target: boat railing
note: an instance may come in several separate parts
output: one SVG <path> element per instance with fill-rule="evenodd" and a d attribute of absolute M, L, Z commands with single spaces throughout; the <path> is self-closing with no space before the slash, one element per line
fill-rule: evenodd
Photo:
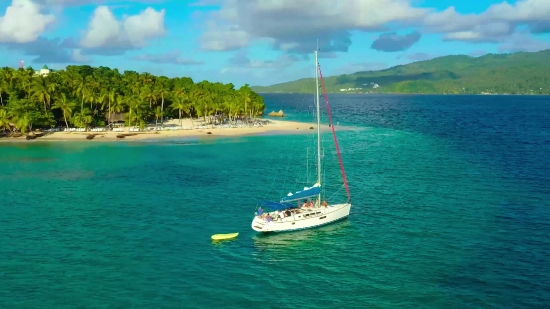
<path fill-rule="evenodd" d="M 270 216 L 273 222 L 291 222 L 305 220 L 311 218 L 320 216 L 326 214 L 326 212 L 323 212 L 322 209 L 326 209 L 326 207 L 322 207 L 305 208 L 307 209 L 302 208 L 298 209 L 300 212 L 293 211 L 291 216 L 283 218 L 279 217 L 277 212 L 266 213 L 266 215 Z"/>

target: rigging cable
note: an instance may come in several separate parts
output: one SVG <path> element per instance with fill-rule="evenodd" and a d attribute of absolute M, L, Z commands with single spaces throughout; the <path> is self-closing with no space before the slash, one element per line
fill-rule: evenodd
<path fill-rule="evenodd" d="M 283 169 L 283 164 L 276 164 L 276 167 L 273 179 L 264 197 L 264 200 L 269 200 L 270 193 L 274 193 L 274 186 L 277 181 L 278 177 Z M 281 163 L 287 156 L 289 152 L 287 151 L 289 144 L 289 138 L 287 138 L 282 148 L 281 154 L 277 160 Z M 293 155 L 289 155 L 288 158 L 287 166 L 285 170 L 285 177 L 288 172 L 289 163 Z M 294 145 L 296 142 L 296 138 L 292 138 L 292 142 L 289 149 L 295 149 Z M 307 78 L 302 85 L 302 89 L 304 90 Z M 299 101 L 294 107 L 295 110 L 298 111 L 297 105 L 299 105 Z M 286 176 L 284 181 L 283 184 L 286 183 Z M 283 186 L 280 188 L 284 188 L 284 184 Z M 257 209 L 259 205 L 255 208 Z"/>
<path fill-rule="evenodd" d="M 329 118 L 330 124 L 332 131 L 336 149 L 339 161 L 344 184 L 346 189 L 346 193 L 348 198 L 348 202 L 351 202 L 351 198 L 347 181 L 345 172 L 341 155 L 334 126 L 332 120 L 332 116 L 330 108 L 327 94 L 326 89 L 322 75 L 320 65 L 318 66 L 319 74 L 323 90 L 323 93 Z"/>

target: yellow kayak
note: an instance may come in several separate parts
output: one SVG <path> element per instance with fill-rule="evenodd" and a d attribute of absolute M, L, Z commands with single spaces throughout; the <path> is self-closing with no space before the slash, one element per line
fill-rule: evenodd
<path fill-rule="evenodd" d="M 237 237 L 239 233 L 231 233 L 227 234 L 216 234 L 211 236 L 212 240 L 225 240 L 235 238 Z"/>

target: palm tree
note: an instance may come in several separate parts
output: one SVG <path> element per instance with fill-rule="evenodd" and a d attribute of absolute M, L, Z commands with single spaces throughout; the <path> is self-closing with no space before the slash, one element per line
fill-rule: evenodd
<path fill-rule="evenodd" d="M 162 117 L 163 113 L 163 112 L 160 106 L 157 106 L 154 112 L 155 116 L 155 127 L 158 127 L 158 119 Z"/>
<path fill-rule="evenodd" d="M 119 96 L 115 96 L 114 99 L 111 104 L 110 112 L 119 113 L 120 113 L 124 112 L 126 104 L 126 97 L 122 95 L 117 95 Z"/>
<path fill-rule="evenodd" d="M 7 81 L 3 78 L 5 78 L 5 76 L 0 75 L 0 106 L 2 106 L 4 105 L 3 98 L 3 93 L 7 91 L 9 89 Z"/>
<path fill-rule="evenodd" d="M 63 70 L 53 72 L 46 76 L 38 76 L 32 68 L 24 69 L 0 68 L 0 104 L 2 121 L 0 127 L 0 131 L 14 127 L 25 132 L 32 129 L 33 125 L 40 126 L 50 126 L 54 120 L 54 110 L 59 109 L 63 115 L 64 122 L 67 127 L 71 124 L 81 127 L 88 127 L 91 123 L 100 121 L 100 116 L 107 115 L 107 122 L 112 123 L 112 113 L 127 113 L 128 123 L 143 125 L 154 118 L 156 125 L 163 124 L 165 116 L 178 114 L 181 126 L 183 116 L 204 117 L 204 121 L 213 115 L 221 113 L 231 118 L 242 114 L 243 108 L 254 116 L 266 109 L 262 98 L 246 87 L 236 90 L 232 84 L 212 83 L 205 81 L 196 84 L 189 78 L 178 78 L 156 77 L 148 73 L 141 74 L 131 71 L 126 71 L 122 74 L 116 69 L 102 67 L 78 66 L 70 65 Z M 164 107 L 165 103 L 171 107 L 167 112 Z M 89 109 L 84 107 L 84 103 L 90 103 Z M 75 108 L 80 100 L 80 109 Z M 246 97 L 241 96 L 246 92 Z"/>
<path fill-rule="evenodd" d="M 156 85 L 155 92 L 155 96 L 161 98 L 161 110 L 164 114 L 164 103 L 165 97 L 169 95 L 170 93 L 167 83 L 163 80 L 159 80 Z M 161 116 L 161 125 L 162 127 L 163 123 L 164 116 Z"/>
<path fill-rule="evenodd" d="M 105 88 L 107 89 L 103 89 L 98 99 L 98 103 L 102 104 L 101 108 L 105 110 L 105 102 L 107 102 L 108 124 L 109 125 L 111 125 L 111 116 L 112 112 L 111 103 L 115 101 L 116 93 L 114 88 Z"/>
<path fill-rule="evenodd" d="M 236 116 L 242 115 L 243 110 L 244 112 L 244 107 L 241 103 L 240 97 L 238 95 L 233 98 L 233 102 L 231 103 L 231 107 L 233 114 L 233 118 L 234 120 L 238 117 Z"/>
<path fill-rule="evenodd" d="M 174 110 L 178 110 L 179 112 L 179 114 L 180 126 L 182 126 L 182 111 L 189 113 L 189 105 L 188 105 L 185 97 L 181 96 L 178 96 L 174 98 L 174 102 L 169 106 Z"/>
<path fill-rule="evenodd" d="M 4 132 L 11 129 L 10 122 L 11 124 L 11 117 L 9 116 L 9 112 L 5 109 L 0 109 L 0 127 Z"/>
<path fill-rule="evenodd" d="M 127 97 L 125 102 L 129 109 L 128 120 L 128 124 L 130 129 L 131 128 L 133 121 L 139 121 L 141 120 L 139 116 L 140 116 L 142 107 L 142 103 L 141 98 L 137 95 L 130 95 L 132 96 Z"/>
<path fill-rule="evenodd" d="M 87 80 L 88 84 L 88 90 L 86 94 L 86 99 L 84 100 L 91 104 L 90 105 L 90 110 L 94 110 L 93 105 L 93 103 L 97 103 L 97 99 L 99 96 L 100 91 L 99 89 L 100 85 L 99 84 L 93 77 L 89 77 Z M 94 112 L 95 115 L 98 112 Z"/>
<path fill-rule="evenodd" d="M 68 101 L 65 93 L 61 93 L 52 107 L 54 109 L 59 109 L 62 111 L 65 123 L 67 128 L 69 128 L 68 121 L 66 120 L 72 116 L 73 108 L 74 110 L 75 104 L 72 102 Z"/>
<path fill-rule="evenodd" d="M 104 109 L 106 104 L 104 104 L 108 101 L 107 92 L 107 88 L 101 88 L 97 94 L 96 101 L 96 103 L 100 105 L 100 109 Z M 96 106 L 97 108 L 97 105 Z"/>
<path fill-rule="evenodd" d="M 249 105 L 253 102 L 252 97 L 252 90 L 250 89 L 248 84 L 246 84 L 240 88 L 238 92 L 240 94 L 244 104 L 244 112 L 247 118 L 249 116 L 252 116 L 252 112 L 249 108 Z M 251 112 L 250 114 L 247 112 Z"/>
<path fill-rule="evenodd" d="M 31 91 L 33 96 L 44 104 L 44 111 L 47 112 L 47 106 L 51 100 L 51 96 L 52 88 L 55 89 L 55 85 L 49 83 L 47 77 L 40 76 L 33 79 L 31 87 Z"/>
<path fill-rule="evenodd" d="M 28 113 L 23 113 L 25 114 L 17 116 L 13 119 L 15 122 L 15 126 L 21 133 L 25 134 L 28 130 L 32 130 L 32 126 L 29 115 Z"/>
<path fill-rule="evenodd" d="M 85 109 L 75 113 L 73 117 L 72 116 L 73 122 L 73 123 L 79 127 L 83 128 L 87 131 L 90 125 L 93 121 L 93 116 L 91 112 L 88 108 L 85 108 Z"/>
<path fill-rule="evenodd" d="M 149 102 L 149 108 L 152 108 L 152 104 L 154 100 L 155 102 L 156 96 L 155 92 L 153 88 L 149 86 L 146 86 L 141 92 L 143 99 Z"/>
<path fill-rule="evenodd" d="M 81 111 L 85 108 L 83 107 L 84 101 L 89 89 L 87 81 L 86 76 L 79 76 L 79 78 L 75 80 L 74 81 L 74 91 L 75 95 L 77 95 L 81 97 Z"/>
<path fill-rule="evenodd" d="M 199 87 L 198 86 L 191 94 L 191 98 L 196 102 L 194 107 L 198 117 L 204 117 L 204 121 L 206 122 L 206 118 L 208 111 L 208 96 L 207 92 L 203 89 Z"/>

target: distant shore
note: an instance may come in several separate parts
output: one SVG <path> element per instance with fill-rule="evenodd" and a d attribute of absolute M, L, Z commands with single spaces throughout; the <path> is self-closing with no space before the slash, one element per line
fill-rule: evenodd
<path fill-rule="evenodd" d="M 367 95 L 427 95 L 438 96 L 445 95 L 454 96 L 452 95 L 461 96 L 549 96 L 550 94 L 530 93 L 517 94 L 501 93 L 411 93 L 373 92 L 327 92 L 327 94 L 358 95 L 356 94 Z M 309 92 L 258 92 L 258 94 L 314 94 Z"/>
<path fill-rule="evenodd" d="M 41 132 L 41 136 L 35 139 L 27 141 L 25 135 L 17 137 L 0 137 L 0 142 L 14 142 L 19 141 L 23 142 L 42 141 L 87 141 L 92 142 L 97 141 L 101 142 L 110 141 L 134 141 L 154 139 L 186 137 L 202 137 L 206 136 L 219 137 L 231 137 L 255 135 L 276 134 L 287 134 L 313 132 L 317 124 L 292 121 L 270 119 L 268 124 L 257 127 L 250 127 L 222 128 L 209 126 L 200 128 L 194 128 L 193 123 L 190 119 L 183 119 L 181 126 L 188 129 L 149 131 L 131 132 L 128 127 L 121 128 L 120 131 L 88 132 L 66 132 L 62 131 L 54 132 Z M 175 128 L 180 126 L 180 121 L 176 119 L 165 121 L 164 128 Z M 330 127 L 327 125 L 321 129 L 324 133 L 330 131 Z M 338 129 L 346 129 L 342 126 L 337 126 Z M 87 137 L 93 134 L 93 140 Z M 116 137 L 124 134 L 124 138 Z"/>

